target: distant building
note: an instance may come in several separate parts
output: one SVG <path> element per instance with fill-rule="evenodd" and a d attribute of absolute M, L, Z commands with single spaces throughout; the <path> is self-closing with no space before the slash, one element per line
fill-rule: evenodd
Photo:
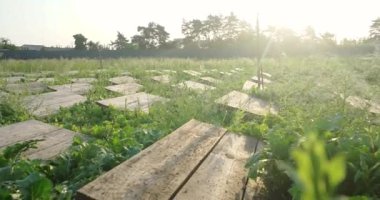
<path fill-rule="evenodd" d="M 45 48 L 43 45 L 33 45 L 25 44 L 21 46 L 20 49 L 23 50 L 31 50 L 40 51 Z"/>

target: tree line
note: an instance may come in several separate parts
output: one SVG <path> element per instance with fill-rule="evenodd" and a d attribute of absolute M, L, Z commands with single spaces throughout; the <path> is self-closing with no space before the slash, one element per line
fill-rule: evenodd
<path fill-rule="evenodd" d="M 360 39 L 344 39 L 338 43 L 334 34 L 328 32 L 318 35 L 312 27 L 307 27 L 302 34 L 298 34 L 289 28 L 282 28 L 268 27 L 261 30 L 258 24 L 254 27 L 245 21 L 237 18 L 237 16 L 232 13 L 226 16 L 220 15 L 210 15 L 203 19 L 183 20 L 181 28 L 184 37 L 170 40 L 170 34 L 166 31 L 164 26 L 150 21 L 147 26 L 137 26 L 137 35 L 127 38 L 122 32 L 117 32 L 116 39 L 105 45 L 89 40 L 81 33 L 73 35 L 75 45 L 74 49 L 94 51 L 105 50 L 158 49 L 221 49 L 236 50 L 250 52 L 254 55 L 261 54 L 265 52 L 270 55 L 295 55 L 344 53 L 349 54 L 362 54 L 374 52 L 374 44 L 379 46 L 380 40 L 380 17 L 372 21 L 368 37 Z M 0 48 L 17 49 L 14 45 L 12 46 L 8 40 L 2 39 Z"/>

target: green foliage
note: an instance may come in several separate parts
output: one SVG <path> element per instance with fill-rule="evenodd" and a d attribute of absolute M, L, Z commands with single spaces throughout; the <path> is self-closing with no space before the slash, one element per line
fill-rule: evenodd
<path fill-rule="evenodd" d="M 329 160 L 326 154 L 324 142 L 316 138 L 316 134 L 311 133 L 301 147 L 292 151 L 292 156 L 295 161 L 297 168 L 295 181 L 298 186 L 291 189 L 293 197 L 297 199 L 323 200 L 327 200 L 332 198 L 338 185 L 345 179 L 345 161 L 343 155 L 337 155 L 330 159 Z"/>
<path fill-rule="evenodd" d="M 375 78 L 379 59 L 366 60 L 358 58 L 335 58 L 309 57 L 307 58 L 263 59 L 264 71 L 272 74 L 273 83 L 267 85 L 265 91 L 252 91 L 250 95 L 262 98 L 278 106 L 280 115 L 261 117 L 248 114 L 216 104 L 214 100 L 233 90 L 240 90 L 243 83 L 256 73 L 254 61 L 249 59 L 213 60 L 171 59 L 108 59 L 103 61 L 104 71 L 94 71 L 101 67 L 99 61 L 86 59 L 60 60 L 7 60 L 1 63 L 4 73 L 50 71 L 46 76 L 56 78 L 55 84 L 69 83 L 71 78 L 82 77 L 97 77 L 93 89 L 86 95 L 88 100 L 69 109 L 61 109 L 59 113 L 39 120 L 82 133 L 83 137 L 75 138 L 70 150 L 50 161 L 28 160 L 22 156 L 22 151 L 33 147 L 35 141 L 14 146 L 4 151 L 0 159 L 0 199 L 21 198 L 21 196 L 45 193 L 52 199 L 73 199 L 77 189 L 129 158 L 182 125 L 192 118 L 225 127 L 234 132 L 255 136 L 263 141 L 264 145 L 260 152 L 254 155 L 248 164 L 251 177 L 259 178 L 264 183 L 263 194 L 267 199 L 290 199 L 304 190 L 309 182 L 300 182 L 301 174 L 309 175 L 318 171 L 304 168 L 298 160 L 336 165 L 334 159 L 338 155 L 344 156 L 344 166 L 346 175 L 340 184 L 331 184 L 328 178 L 332 172 L 320 165 L 315 166 L 324 176 L 323 183 L 328 183 L 327 194 L 341 196 L 354 199 L 378 198 L 380 189 L 379 139 L 380 127 L 374 123 L 376 116 L 364 110 L 352 109 L 340 96 L 358 95 L 374 101 L 380 100 L 379 88 Z M 109 85 L 108 79 L 128 70 L 144 87 L 141 91 L 167 97 L 170 101 L 151 106 L 149 114 L 138 111 L 122 111 L 97 105 L 95 101 L 121 95 L 105 90 L 105 86 Z M 182 73 L 185 68 L 203 72 L 204 76 L 209 76 L 222 80 L 213 91 L 202 93 L 180 89 L 170 86 L 186 80 L 200 80 Z M 1 124 L 8 124 L 29 119 L 32 117 L 22 109 L 19 103 L 23 96 L 10 95 L 1 106 Z M 155 73 L 144 71 L 153 69 L 157 70 L 168 69 L 177 71 L 169 85 L 158 84 L 150 79 Z M 218 71 L 228 72 L 236 67 L 242 67 L 244 71 L 228 76 L 220 74 Z M 317 133 L 317 141 L 310 144 L 309 131 Z M 324 153 L 313 151 L 323 142 Z M 79 70 L 79 75 L 66 75 L 69 70 Z M 283 166 L 295 169 L 291 175 Z M 319 176 L 312 176 L 318 181 Z"/>
<path fill-rule="evenodd" d="M 75 49 L 80 50 L 86 50 L 87 38 L 81 34 L 77 34 L 73 35 L 75 45 Z"/>
<path fill-rule="evenodd" d="M 136 45 L 141 49 L 150 49 L 163 48 L 167 42 L 170 33 L 166 32 L 165 27 L 162 26 L 153 22 L 150 22 L 147 27 L 139 26 L 138 26 L 137 30 L 139 33 L 139 35 L 134 35 L 132 38 L 132 43 Z"/>

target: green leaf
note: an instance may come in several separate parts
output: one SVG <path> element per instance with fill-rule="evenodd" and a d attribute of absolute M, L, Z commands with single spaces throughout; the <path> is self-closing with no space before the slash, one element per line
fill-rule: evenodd
<path fill-rule="evenodd" d="M 42 176 L 38 173 L 33 173 L 28 176 L 22 180 L 16 182 L 17 186 L 18 185 L 24 199 L 42 199 L 40 200 L 50 199 L 52 191 L 53 185 L 50 180 Z"/>

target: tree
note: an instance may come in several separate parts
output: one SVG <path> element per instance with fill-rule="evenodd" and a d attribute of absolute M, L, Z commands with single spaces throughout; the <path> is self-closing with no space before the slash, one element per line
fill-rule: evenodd
<path fill-rule="evenodd" d="M 102 47 L 103 46 L 98 43 L 100 42 L 96 42 L 90 41 L 87 43 L 88 49 L 88 50 L 93 51 L 97 51 L 103 49 Z"/>
<path fill-rule="evenodd" d="M 17 47 L 13 44 L 11 43 L 9 39 L 5 38 L 0 38 L 0 49 L 16 50 L 17 50 Z"/>
<path fill-rule="evenodd" d="M 86 46 L 87 38 L 85 37 L 81 34 L 77 34 L 73 35 L 73 36 L 75 40 L 75 49 L 80 50 L 86 50 Z"/>
<path fill-rule="evenodd" d="M 248 32 L 251 32 L 251 28 L 247 22 L 240 20 L 232 13 L 228 16 L 209 15 L 206 20 L 200 20 L 196 19 L 189 21 L 183 21 L 182 28 L 182 32 L 185 36 L 184 41 L 184 45 L 187 47 L 210 48 L 230 47 L 232 45 L 236 45 L 237 40 L 241 41 L 242 38 L 246 38 Z M 244 37 L 240 36 L 244 35 Z"/>
<path fill-rule="evenodd" d="M 376 19 L 375 19 L 370 27 L 370 35 L 371 39 L 375 40 L 376 41 L 380 41 L 380 17 Z"/>
<path fill-rule="evenodd" d="M 121 33 L 119 32 L 117 32 L 117 39 L 115 41 L 111 42 L 111 45 L 117 50 L 124 50 L 130 48 L 131 48 L 131 46 L 128 39 Z"/>
<path fill-rule="evenodd" d="M 167 41 L 169 37 L 169 33 L 165 31 L 165 27 L 162 26 L 153 22 L 150 22 L 147 27 L 140 26 L 139 25 L 137 29 L 140 34 L 138 35 L 134 35 L 132 38 L 132 43 L 138 46 L 139 48 L 144 49 L 151 49 L 162 48 L 166 46 Z"/>

